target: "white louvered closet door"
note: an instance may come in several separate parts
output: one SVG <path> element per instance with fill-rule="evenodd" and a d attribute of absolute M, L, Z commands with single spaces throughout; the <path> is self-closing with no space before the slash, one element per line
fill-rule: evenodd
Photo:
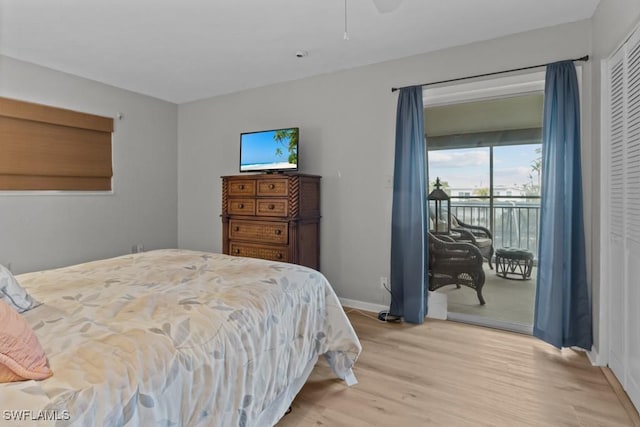
<path fill-rule="evenodd" d="M 616 54 L 609 61 L 608 107 L 609 165 L 609 220 L 610 244 L 609 248 L 610 294 L 610 343 L 609 364 L 636 406 L 640 408 L 640 33 L 636 31 Z"/>
<path fill-rule="evenodd" d="M 627 269 L 625 281 L 627 288 L 627 357 L 627 390 L 637 407 L 640 407 L 640 235 L 640 33 L 636 33 L 627 44 L 627 58 L 626 62 L 627 78 L 627 104 L 625 162 L 625 221 L 627 258 Z"/>
<path fill-rule="evenodd" d="M 626 375 L 625 364 L 626 357 L 625 338 L 626 332 L 625 285 L 625 270 L 624 227 L 624 193 L 625 125 L 624 120 L 626 105 L 624 93 L 626 89 L 624 67 L 624 49 L 621 49 L 609 62 L 609 156 L 609 205 L 610 251 L 609 256 L 611 296 L 610 301 L 610 319 L 611 333 L 609 365 L 622 384 Z"/>

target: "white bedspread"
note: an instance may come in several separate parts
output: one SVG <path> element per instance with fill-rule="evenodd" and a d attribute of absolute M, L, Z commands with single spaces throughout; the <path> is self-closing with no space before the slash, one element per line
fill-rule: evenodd
<path fill-rule="evenodd" d="M 0 425 L 157 426 L 255 426 L 260 415 L 278 399 L 292 400 L 294 396 L 283 396 L 288 385 L 303 375 L 306 366 L 320 354 L 325 354 L 338 377 L 345 378 L 362 348 L 330 285 L 321 273 L 296 265 L 182 250 L 159 250 L 87 263 L 60 269 L 18 275 L 18 281 L 43 305 L 24 314 L 36 333 L 48 357 L 54 375 L 47 380 L 0 384 Z"/>

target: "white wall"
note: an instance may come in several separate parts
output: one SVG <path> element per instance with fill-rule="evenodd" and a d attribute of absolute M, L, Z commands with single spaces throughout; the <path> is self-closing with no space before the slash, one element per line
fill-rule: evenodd
<path fill-rule="evenodd" d="M 591 21 L 574 23 L 369 66 L 212 98 L 178 106 L 178 192 L 179 196 L 178 243 L 180 247 L 216 251 L 221 250 L 221 190 L 220 175 L 237 173 L 239 133 L 246 131 L 292 126 L 300 126 L 300 155 L 302 171 L 322 175 L 321 270 L 329 279 L 340 297 L 374 303 L 387 303 L 385 292 L 379 289 L 379 276 L 389 276 L 392 190 L 386 186 L 387 177 L 393 174 L 396 93 L 391 93 L 391 87 L 423 83 L 543 63 L 581 56 L 590 52 Z"/>
<path fill-rule="evenodd" d="M 592 87 L 590 132 L 592 136 L 592 179 L 593 201 L 592 206 L 593 224 L 594 280 L 593 294 L 594 316 L 594 333 L 596 352 L 599 353 L 600 363 L 606 363 L 606 355 L 608 351 L 606 341 L 600 346 L 600 338 L 604 333 L 606 319 L 600 318 L 606 316 L 607 304 L 606 298 L 601 299 L 600 284 L 600 242 L 598 225 L 600 220 L 600 154 L 601 140 L 600 136 L 601 126 L 601 64 L 624 40 L 639 22 L 640 18 L 640 2 L 636 0 L 601 0 L 592 19 L 593 26 L 592 33 L 592 48 L 591 75 Z"/>
<path fill-rule="evenodd" d="M 0 56 L 0 96 L 55 106 L 114 118 L 119 111 L 125 115 L 122 121 L 116 120 L 113 138 L 113 195 L 14 195 L 0 194 L 0 264 L 11 262 L 13 271 L 18 273 L 71 264 L 130 252 L 132 245 L 140 243 L 147 249 L 177 246 L 177 105 L 5 57 Z"/>

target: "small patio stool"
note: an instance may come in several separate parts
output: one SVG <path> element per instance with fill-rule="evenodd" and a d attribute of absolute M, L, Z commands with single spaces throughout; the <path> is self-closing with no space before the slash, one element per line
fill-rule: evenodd
<path fill-rule="evenodd" d="M 530 279 L 533 265 L 533 253 L 527 250 L 518 248 L 502 248 L 496 250 L 495 254 L 496 270 L 496 275 L 500 276 L 507 279 L 524 280 Z M 513 275 L 517 277 L 508 277 L 508 275 Z"/>

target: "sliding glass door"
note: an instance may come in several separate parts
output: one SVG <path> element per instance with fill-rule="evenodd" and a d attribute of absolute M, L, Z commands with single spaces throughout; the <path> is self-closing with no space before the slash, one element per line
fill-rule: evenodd
<path fill-rule="evenodd" d="M 526 76 L 515 76 L 424 91 L 424 108 L 429 181 L 432 186 L 438 176 L 451 200 L 451 211 L 463 223 L 490 229 L 492 249 L 517 248 L 530 252 L 537 258 L 540 209 L 541 152 L 544 73 L 534 73 Z M 440 287 L 437 291 L 448 295 L 448 319 L 464 321 L 528 333 L 532 332 L 537 267 L 534 259 L 531 275 L 518 280 L 518 276 L 506 278 L 497 275 L 487 262 L 483 263 L 484 281 L 482 294 L 486 304 L 482 305 L 472 289 L 453 285 Z M 483 254 L 487 254 L 486 240 L 478 245 L 485 244 Z M 448 237 L 457 238 L 455 233 Z"/>
<path fill-rule="evenodd" d="M 461 222 L 488 227 L 494 233 L 494 247 L 518 247 L 537 253 L 537 241 L 540 201 L 541 143 L 533 144 L 508 145 L 468 148 L 438 149 L 428 149 L 428 159 L 430 183 L 430 192 L 436 177 L 440 178 L 444 190 L 451 198 L 452 212 Z"/>

